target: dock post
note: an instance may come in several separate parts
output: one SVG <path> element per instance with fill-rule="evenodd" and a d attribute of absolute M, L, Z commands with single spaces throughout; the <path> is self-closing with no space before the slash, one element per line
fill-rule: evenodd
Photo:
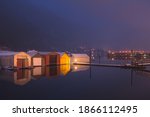
<path fill-rule="evenodd" d="M 92 51 L 90 47 L 90 66 L 91 64 L 92 59 L 91 56 L 92 58 L 91 54 L 92 56 L 91 51 Z"/>
<path fill-rule="evenodd" d="M 131 88 L 133 85 L 133 69 L 131 69 Z"/>
<path fill-rule="evenodd" d="M 99 63 L 100 65 L 100 58 L 101 56 L 99 48 L 98 51 Z"/>
<path fill-rule="evenodd" d="M 92 49 L 90 47 L 90 80 L 92 78 L 91 69 L 91 64 L 92 62 L 91 63 L 92 59 L 92 51 L 91 53 Z"/>

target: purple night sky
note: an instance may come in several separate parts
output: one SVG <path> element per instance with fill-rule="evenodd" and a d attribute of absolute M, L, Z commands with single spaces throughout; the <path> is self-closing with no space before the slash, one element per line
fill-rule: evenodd
<path fill-rule="evenodd" d="M 31 49 L 46 50 L 50 48 L 54 48 L 67 49 L 73 47 L 85 46 L 98 48 L 113 49 L 141 49 L 150 50 L 150 1 L 146 0 L 0 0 L 0 45 L 4 45 L 17 50 L 24 49 Z"/>

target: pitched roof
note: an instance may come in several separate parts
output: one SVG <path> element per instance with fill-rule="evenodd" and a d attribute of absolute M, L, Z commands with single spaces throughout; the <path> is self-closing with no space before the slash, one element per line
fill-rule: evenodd
<path fill-rule="evenodd" d="M 42 55 L 46 55 L 50 53 L 51 52 L 37 52 Z"/>
<path fill-rule="evenodd" d="M 0 56 L 10 56 L 18 54 L 19 52 L 7 51 L 0 51 Z"/>
<path fill-rule="evenodd" d="M 28 51 L 27 54 L 28 54 L 32 57 L 36 55 L 37 53 L 38 55 L 38 51 L 32 50 L 30 51 Z"/>
<path fill-rule="evenodd" d="M 56 52 L 61 56 L 65 54 L 65 52 L 64 52 Z"/>
<path fill-rule="evenodd" d="M 84 58 L 87 57 L 85 58 L 89 57 L 87 54 L 72 54 L 71 53 L 72 57 L 77 57 Z"/>

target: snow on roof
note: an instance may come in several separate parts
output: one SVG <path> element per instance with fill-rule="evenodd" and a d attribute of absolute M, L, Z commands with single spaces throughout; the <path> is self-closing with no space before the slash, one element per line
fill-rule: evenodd
<path fill-rule="evenodd" d="M 51 54 L 55 53 L 60 55 L 61 57 L 64 53 L 65 55 L 65 52 L 38 52 L 39 54 L 44 55 Z"/>
<path fill-rule="evenodd" d="M 31 50 L 27 51 L 27 53 L 37 53 L 39 51 L 34 50 Z"/>
<path fill-rule="evenodd" d="M 18 54 L 19 52 L 7 51 L 0 51 L 0 56 L 10 56 Z"/>
<path fill-rule="evenodd" d="M 42 55 L 46 55 L 50 53 L 51 52 L 37 52 Z"/>
<path fill-rule="evenodd" d="M 28 54 L 32 57 L 36 55 L 37 53 L 38 55 L 38 51 L 32 50 L 28 51 L 27 54 Z"/>
<path fill-rule="evenodd" d="M 32 57 L 36 55 L 38 53 L 26 53 L 28 54 Z"/>
<path fill-rule="evenodd" d="M 71 54 L 73 58 L 74 57 L 80 57 L 84 58 L 87 57 L 85 58 L 89 57 L 87 54 Z"/>
<path fill-rule="evenodd" d="M 65 52 L 64 52 L 56 52 L 61 56 L 65 54 Z"/>

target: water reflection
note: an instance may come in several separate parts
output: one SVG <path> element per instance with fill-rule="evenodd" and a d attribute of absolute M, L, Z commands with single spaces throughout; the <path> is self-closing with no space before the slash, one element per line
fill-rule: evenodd
<path fill-rule="evenodd" d="M 45 69 L 46 73 L 45 71 L 45 76 L 48 78 L 55 77 L 60 75 L 60 67 L 56 66 L 51 66 L 53 67 L 46 67 Z"/>
<path fill-rule="evenodd" d="M 58 78 L 60 76 L 65 76 L 69 74 L 71 72 L 76 72 L 85 71 L 89 70 L 89 78 L 92 78 L 92 75 L 95 75 L 91 73 L 93 72 L 93 71 L 91 67 L 87 66 L 79 65 L 61 65 L 59 66 L 43 67 L 35 67 L 34 69 L 30 70 L 26 69 L 22 70 L 11 71 L 3 70 L 0 71 L 0 80 L 3 80 L 14 83 L 14 84 L 23 86 L 24 85 L 28 83 L 33 79 L 47 78 L 49 79 L 54 78 Z M 133 86 L 133 82 L 134 74 L 135 72 L 135 75 L 146 77 L 150 77 L 150 70 L 142 69 L 141 71 L 140 69 L 138 70 L 131 69 L 130 75 L 131 81 L 131 87 Z"/>
<path fill-rule="evenodd" d="M 131 88 L 133 85 L 133 77 L 134 77 L 133 73 L 133 69 L 131 69 Z"/>
<path fill-rule="evenodd" d="M 32 79 L 37 79 L 45 77 L 49 79 L 52 78 L 57 78 L 59 76 L 65 76 L 71 72 L 75 72 L 88 70 L 89 68 L 88 66 L 72 65 L 62 65 L 58 66 L 44 67 L 36 67 L 31 70 L 26 69 L 22 70 L 10 71 L 0 71 L 0 79 L 5 80 L 12 82 L 17 85 L 24 85 L 28 83 Z"/>
<path fill-rule="evenodd" d="M 136 71 L 136 74 L 140 76 L 144 76 L 145 77 L 150 78 L 150 70 L 138 70 L 140 71 Z"/>
<path fill-rule="evenodd" d="M 71 67 L 72 72 L 73 72 L 86 71 L 87 70 L 91 67 L 87 66 L 79 65 L 74 65 L 72 66 Z"/>
<path fill-rule="evenodd" d="M 141 76 L 143 78 L 150 78 L 150 70 L 146 69 L 131 69 L 130 72 L 131 83 L 131 87 L 135 86 L 134 85 L 133 83 L 135 82 L 133 81 L 136 77 L 137 76 Z"/>
<path fill-rule="evenodd" d="M 60 71 L 61 75 L 65 75 L 64 76 L 68 74 L 69 73 L 71 69 L 70 65 L 61 65 L 60 67 Z"/>
<path fill-rule="evenodd" d="M 16 70 L 18 71 L 14 72 L 14 83 L 18 85 L 24 85 L 30 81 L 31 79 L 31 71 L 29 70 Z"/>
<path fill-rule="evenodd" d="M 30 81 L 31 79 L 31 71 L 29 70 L 19 70 L 15 71 L 1 71 L 0 74 L 0 79 L 10 82 L 11 82 L 17 85 L 24 85 Z"/>
<path fill-rule="evenodd" d="M 1 99 L 49 99 L 47 100 L 54 99 L 150 99 L 150 95 L 149 91 L 150 87 L 150 79 L 146 77 L 150 77 L 150 72 L 148 68 L 146 69 L 125 69 L 115 68 L 97 67 L 91 66 L 93 67 L 74 65 L 75 66 L 62 65 L 64 66 L 42 67 L 36 67 L 31 70 L 26 70 L 8 71 L 0 70 L 0 87 L 1 91 L 0 95 Z M 18 89 L 18 85 L 22 85 Z"/>
<path fill-rule="evenodd" d="M 31 74 L 34 78 L 38 78 L 45 75 L 45 68 L 43 67 L 36 67 L 30 71 L 33 73 Z"/>

